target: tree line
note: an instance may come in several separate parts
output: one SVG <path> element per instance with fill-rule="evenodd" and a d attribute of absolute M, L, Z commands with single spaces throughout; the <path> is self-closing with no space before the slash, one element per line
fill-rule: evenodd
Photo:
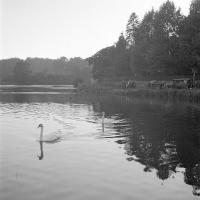
<path fill-rule="evenodd" d="M 88 81 L 91 79 L 91 68 L 88 63 L 88 61 L 79 57 L 72 58 L 68 59 L 65 57 L 61 57 L 57 59 L 31 58 L 24 59 L 14 58 L 0 60 L 0 83 L 3 84 L 75 84 Z"/>
<path fill-rule="evenodd" d="M 141 79 L 140 80 L 162 79 L 166 79 L 170 77 L 190 76 L 199 72 L 200 72 L 200 0 L 193 0 L 190 5 L 188 17 L 183 15 L 180 8 L 176 8 L 175 4 L 171 1 L 167 0 L 156 10 L 152 9 L 145 14 L 142 20 L 140 20 L 135 12 L 132 13 L 127 23 L 125 34 L 122 33 L 119 37 L 118 41 L 113 45 L 102 49 L 92 56 L 88 58 L 89 63 L 92 67 L 92 73 L 94 78 L 99 81 L 108 80 Z"/>
<path fill-rule="evenodd" d="M 91 80 L 91 70 L 93 78 L 99 81 L 110 80 L 123 80 L 132 79 L 137 80 L 168 79 L 172 77 L 177 77 L 184 76 L 188 77 L 198 75 L 200 71 L 200 0 L 192 0 L 190 5 L 188 17 L 183 15 L 180 8 L 176 8 L 175 4 L 168 0 L 162 4 L 158 10 L 151 9 L 149 12 L 148 10 L 141 21 L 135 12 L 131 14 L 126 27 L 125 33 L 121 33 L 117 42 L 113 45 L 102 49 L 89 58 L 85 59 L 77 57 L 69 59 L 65 57 L 61 57 L 57 59 L 31 58 L 23 59 L 15 58 L 0 60 L 0 83 L 29 84 L 69 84 L 81 82 L 85 82 Z"/>

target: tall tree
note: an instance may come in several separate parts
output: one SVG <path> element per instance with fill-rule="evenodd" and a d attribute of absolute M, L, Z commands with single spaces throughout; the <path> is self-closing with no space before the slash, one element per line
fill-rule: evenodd
<path fill-rule="evenodd" d="M 190 13 L 191 17 L 193 15 L 199 15 L 200 13 L 200 0 L 194 0 L 191 2 L 190 9 Z"/>
<path fill-rule="evenodd" d="M 92 65 L 92 72 L 94 79 L 99 80 L 97 81 L 102 81 L 105 79 L 110 79 L 114 77 L 115 75 L 115 68 L 114 64 L 115 56 L 115 46 L 111 46 L 100 50 L 94 55 L 88 58 L 89 64 Z"/>
<path fill-rule="evenodd" d="M 147 77 L 150 75 L 152 62 L 152 55 L 151 57 L 153 44 L 152 42 L 152 38 L 154 33 L 154 17 L 155 13 L 154 10 L 150 10 L 152 11 L 147 12 L 144 17 L 137 29 L 137 33 L 135 38 L 135 42 L 134 46 L 130 49 L 130 66 L 135 75 L 136 76 L 141 75 L 145 77 Z"/>
<path fill-rule="evenodd" d="M 180 27 L 180 39 L 179 58 L 178 60 L 180 68 L 179 70 L 181 73 L 188 74 L 192 74 L 193 72 L 193 76 L 194 78 L 194 73 L 200 72 L 200 0 L 195 0 L 191 2 L 189 15 L 183 21 Z"/>
<path fill-rule="evenodd" d="M 132 75 L 131 71 L 129 67 L 129 52 L 127 48 L 127 43 L 125 38 L 124 37 L 123 32 L 119 37 L 119 38 L 115 46 L 111 46 L 103 49 L 98 52 L 94 55 L 92 57 L 88 58 L 89 62 L 89 64 L 93 66 L 92 69 L 93 77 L 98 80 L 100 81 L 109 80 L 117 80 L 126 78 L 130 78 Z"/>
<path fill-rule="evenodd" d="M 178 35 L 179 30 L 179 26 L 182 20 L 183 20 L 183 16 L 181 15 L 181 11 L 175 7 L 174 3 L 168 0 L 166 2 L 161 5 L 160 9 L 156 12 L 155 11 L 154 23 L 153 44 L 152 55 L 154 59 L 153 63 L 152 63 L 154 70 L 153 68 L 154 73 L 161 74 L 170 74 L 176 71 L 176 64 L 175 60 L 178 43 L 179 33 Z"/>
<path fill-rule="evenodd" d="M 127 42 L 122 32 L 116 44 L 115 53 L 115 64 L 114 62 L 115 68 L 116 76 L 120 78 L 126 78 L 124 77 L 131 78 L 132 74 L 132 72 L 130 68 L 130 57 L 129 52 L 127 46 Z"/>
<path fill-rule="evenodd" d="M 128 46 L 133 46 L 135 43 L 136 36 L 138 27 L 139 25 L 139 21 L 138 17 L 135 12 L 133 12 L 130 17 L 127 24 L 126 29 L 126 39 Z"/>

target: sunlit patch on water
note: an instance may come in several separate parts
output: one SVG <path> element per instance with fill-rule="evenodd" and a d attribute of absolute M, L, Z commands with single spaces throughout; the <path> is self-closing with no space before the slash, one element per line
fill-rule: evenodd
<path fill-rule="evenodd" d="M 49 199 L 134 199 L 169 199 L 194 199 L 198 197 L 200 185 L 200 127 L 199 123 L 200 115 L 200 110 L 198 106 L 168 103 L 154 100 L 128 99 L 124 97 L 116 97 L 86 98 L 75 95 L 57 94 L 35 94 L 31 93 L 22 94 L 0 93 L 0 100 L 0 165 L 1 169 L 0 178 L 0 199 L 16 200 Z M 39 123 L 44 125 L 43 136 L 49 136 L 59 135 L 59 140 L 48 142 L 39 141 L 40 135 Z M 106 112 L 103 125 L 102 123 L 102 112 Z"/>

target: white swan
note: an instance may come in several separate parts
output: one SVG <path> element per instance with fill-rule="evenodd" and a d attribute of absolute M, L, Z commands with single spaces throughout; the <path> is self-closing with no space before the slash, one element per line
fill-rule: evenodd
<path fill-rule="evenodd" d="M 53 133 L 44 137 L 43 134 L 43 126 L 44 128 L 43 124 L 39 124 L 38 127 L 39 128 L 41 128 L 40 136 L 39 140 L 40 142 L 53 143 L 60 141 L 61 137 L 61 136 L 55 133 Z"/>
<path fill-rule="evenodd" d="M 114 121 L 112 118 L 108 118 L 105 116 L 105 112 L 103 110 L 102 115 L 102 116 L 101 120 L 102 124 L 112 125 Z"/>

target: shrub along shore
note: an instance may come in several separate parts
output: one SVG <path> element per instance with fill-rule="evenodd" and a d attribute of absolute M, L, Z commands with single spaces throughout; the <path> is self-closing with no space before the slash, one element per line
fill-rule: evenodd
<path fill-rule="evenodd" d="M 134 88 L 136 89 L 114 89 L 113 92 L 114 94 L 121 95 L 125 95 L 141 97 L 161 98 L 163 99 L 170 100 L 186 101 L 200 103 L 200 90 L 198 89 L 171 89 L 167 88 L 163 89 L 149 89 L 151 88 L 144 89 L 139 88 L 141 89 Z"/>
<path fill-rule="evenodd" d="M 185 89 L 167 88 L 157 89 L 151 88 L 145 87 L 147 88 L 127 88 L 129 89 L 114 88 L 111 86 L 103 86 L 98 84 L 90 85 L 83 85 L 79 86 L 77 92 L 86 95 L 110 95 L 108 94 L 122 95 L 133 96 L 145 98 L 147 97 L 152 98 L 161 98 L 166 100 L 179 101 L 184 101 L 191 102 L 200 103 L 200 89 L 194 89 L 196 88 L 190 89 Z"/>

